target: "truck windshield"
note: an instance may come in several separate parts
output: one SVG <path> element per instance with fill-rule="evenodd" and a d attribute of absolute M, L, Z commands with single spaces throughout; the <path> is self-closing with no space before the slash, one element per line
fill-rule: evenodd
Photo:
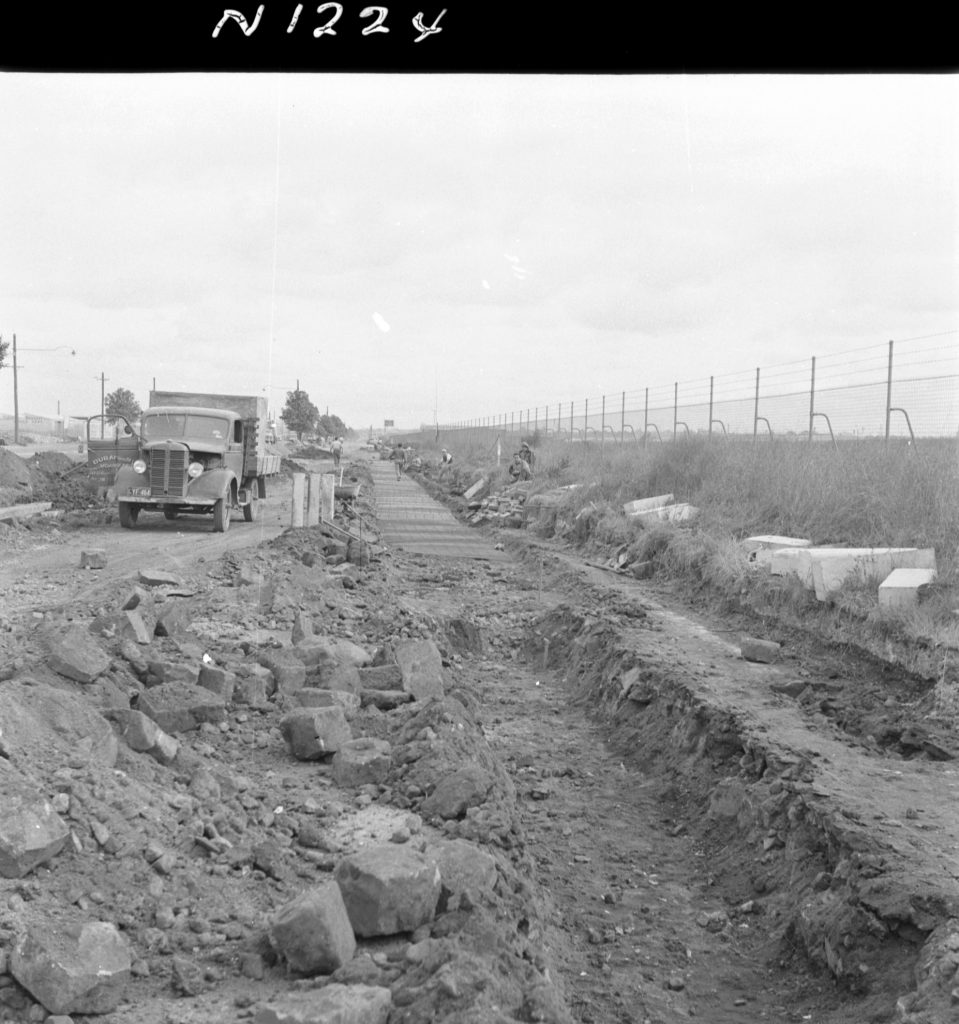
<path fill-rule="evenodd" d="M 144 439 L 152 441 L 168 439 L 187 439 L 197 441 L 225 442 L 229 440 L 229 421 L 223 418 L 185 413 L 170 413 L 166 414 L 144 415 L 141 432 Z"/>

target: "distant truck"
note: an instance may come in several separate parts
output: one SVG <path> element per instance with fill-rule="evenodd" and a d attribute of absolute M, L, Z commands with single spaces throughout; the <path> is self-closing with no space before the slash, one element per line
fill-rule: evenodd
<path fill-rule="evenodd" d="M 118 469 L 114 484 L 121 527 L 133 529 L 142 510 L 161 511 L 168 520 L 183 514 L 212 514 L 214 533 L 228 530 L 231 511 L 240 508 L 247 523 L 256 520 L 258 500 L 266 497 L 266 479 L 280 473 L 280 455 L 267 453 L 267 401 L 265 397 L 155 391 L 150 392 L 149 407 L 142 413 L 135 458 Z"/>

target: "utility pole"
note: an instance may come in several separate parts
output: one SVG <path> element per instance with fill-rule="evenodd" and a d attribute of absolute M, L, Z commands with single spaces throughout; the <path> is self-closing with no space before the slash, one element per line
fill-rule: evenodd
<path fill-rule="evenodd" d="M 105 435 L 105 423 L 104 419 L 105 413 L 105 383 L 107 379 L 102 371 L 98 377 L 94 377 L 95 380 L 100 380 L 101 384 L 101 403 L 100 426 L 100 436 L 102 440 Z"/>
<path fill-rule="evenodd" d="M 19 444 L 19 419 L 18 396 L 17 367 L 17 349 L 16 334 L 14 332 L 12 346 L 12 357 L 14 392 L 14 445 Z"/>

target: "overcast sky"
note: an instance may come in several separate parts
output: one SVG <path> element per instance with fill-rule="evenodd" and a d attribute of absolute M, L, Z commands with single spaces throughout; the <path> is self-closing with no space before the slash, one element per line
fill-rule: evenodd
<path fill-rule="evenodd" d="M 146 405 L 150 388 L 266 394 L 277 411 L 298 380 L 316 405 L 356 428 L 457 421 L 800 360 L 959 329 L 959 79 L 952 75 L 657 75 L 102 74 L 0 73 L 0 335 L 18 340 L 20 413 L 87 415 L 99 412 L 101 372 L 108 392 L 126 386 Z M 13 411 L 12 372 L 0 369 L 0 413 Z"/>

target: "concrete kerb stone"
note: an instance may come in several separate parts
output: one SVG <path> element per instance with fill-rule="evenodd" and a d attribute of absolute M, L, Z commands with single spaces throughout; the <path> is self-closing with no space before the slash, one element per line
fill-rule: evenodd
<path fill-rule="evenodd" d="M 779 643 L 746 636 L 742 636 L 740 643 L 741 656 L 748 661 L 771 664 L 779 658 L 781 647 Z"/>
<path fill-rule="evenodd" d="M 906 609 L 918 607 L 921 589 L 933 583 L 938 575 L 935 568 L 895 568 L 878 587 L 878 602 L 881 609 Z"/>
<path fill-rule="evenodd" d="M 668 494 L 633 500 L 625 503 L 623 507 L 624 514 L 628 517 L 634 516 L 641 512 L 649 511 L 658 509 L 668 505 L 674 501 L 674 494 Z"/>

